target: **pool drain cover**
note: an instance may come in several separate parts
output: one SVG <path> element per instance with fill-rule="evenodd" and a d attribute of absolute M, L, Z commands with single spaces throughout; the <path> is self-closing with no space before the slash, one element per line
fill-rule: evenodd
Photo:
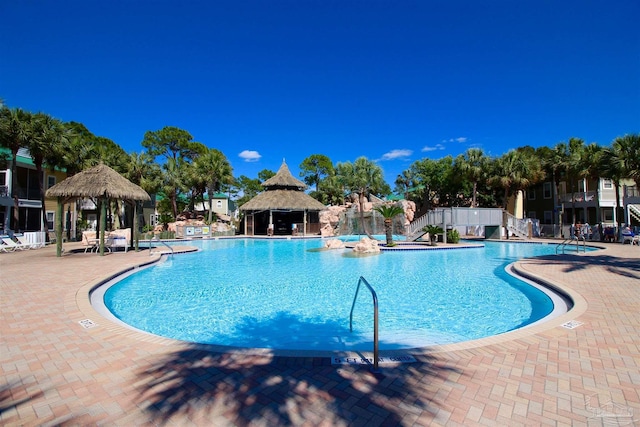
<path fill-rule="evenodd" d="M 98 325 L 91 320 L 89 319 L 85 319 L 80 321 L 79 320 L 79 324 L 86 329 L 89 329 L 94 327 Z"/>
<path fill-rule="evenodd" d="M 565 328 L 569 329 L 573 329 L 582 325 L 583 325 L 583 323 L 575 320 L 571 320 L 561 325 Z"/>

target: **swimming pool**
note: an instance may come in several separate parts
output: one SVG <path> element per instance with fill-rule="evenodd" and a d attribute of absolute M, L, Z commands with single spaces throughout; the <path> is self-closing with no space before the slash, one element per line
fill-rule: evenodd
<path fill-rule="evenodd" d="M 316 251 L 325 243 L 319 239 L 282 240 L 268 239 L 222 239 L 187 242 L 202 248 L 199 252 L 175 257 L 131 275 L 111 286 L 103 294 L 104 304 L 117 319 L 140 330 L 165 337 L 192 342 L 242 347 L 294 350 L 370 350 L 372 345 L 372 325 L 373 313 L 371 295 L 362 288 L 354 311 L 353 334 L 349 330 L 349 315 L 358 279 L 361 275 L 375 288 L 379 302 L 379 329 L 380 349 L 401 349 L 465 341 L 503 333 L 537 321 L 552 312 L 554 305 L 550 297 L 540 290 L 514 278 L 505 272 L 505 266 L 521 258 L 555 253 L 555 245 L 494 242 L 484 242 L 482 247 L 450 250 L 384 252 L 380 256 L 346 257 L 347 250 Z"/>

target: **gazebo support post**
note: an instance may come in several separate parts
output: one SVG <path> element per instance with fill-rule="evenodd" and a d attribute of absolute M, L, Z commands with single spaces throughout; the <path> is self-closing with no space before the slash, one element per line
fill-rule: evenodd
<path fill-rule="evenodd" d="M 106 208 L 107 202 L 106 198 L 99 199 L 101 216 L 100 221 L 100 228 L 99 232 L 100 244 L 100 256 L 104 256 L 105 243 L 106 225 Z"/>
<path fill-rule="evenodd" d="M 63 198 L 58 196 L 57 203 L 57 219 L 55 227 L 56 241 L 56 256 L 61 258 L 62 254 L 62 249 L 63 227 Z"/>
<path fill-rule="evenodd" d="M 306 208 L 303 212 L 303 236 L 306 236 L 307 232 L 307 210 Z"/>
<path fill-rule="evenodd" d="M 139 252 L 139 236 L 138 227 L 139 229 L 138 222 L 138 215 L 137 211 L 138 203 L 137 201 L 133 201 L 133 234 L 132 236 L 134 240 L 134 246 L 135 252 Z"/>

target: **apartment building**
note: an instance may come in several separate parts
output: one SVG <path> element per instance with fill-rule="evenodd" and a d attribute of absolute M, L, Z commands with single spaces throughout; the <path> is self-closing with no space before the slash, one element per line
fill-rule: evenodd
<path fill-rule="evenodd" d="M 558 236 L 572 223 L 584 223 L 595 224 L 600 223 L 606 226 L 615 227 L 619 221 L 633 227 L 640 227 L 640 194 L 633 181 L 628 179 L 621 180 L 618 187 L 619 197 L 619 209 L 616 209 L 616 190 L 614 182 L 610 179 L 602 178 L 598 180 L 582 179 L 578 181 L 576 189 L 572 191 L 566 182 L 560 182 L 557 192 L 552 181 L 545 182 L 527 190 L 524 202 L 525 217 L 539 219 L 543 233 L 549 236 L 553 235 Z"/>
<path fill-rule="evenodd" d="M 0 147 L 0 156 L 3 160 L 0 164 L 0 233 L 12 232 L 22 232 L 43 231 L 45 227 L 43 221 L 42 212 L 43 208 L 46 213 L 46 219 L 48 230 L 53 230 L 58 200 L 46 198 L 43 207 L 40 191 L 40 182 L 45 190 L 66 178 L 66 173 L 62 171 L 45 169 L 40 177 L 27 149 L 18 150 L 16 165 L 17 187 L 14 192 L 12 174 L 12 157 L 9 150 Z M 14 195 L 18 196 L 18 224 L 11 230 L 14 205 Z M 69 232 L 75 225 L 75 218 L 68 217 L 65 223 L 65 230 L 69 224 Z M 65 211 L 70 217 L 72 214 L 72 207 L 65 205 Z"/>

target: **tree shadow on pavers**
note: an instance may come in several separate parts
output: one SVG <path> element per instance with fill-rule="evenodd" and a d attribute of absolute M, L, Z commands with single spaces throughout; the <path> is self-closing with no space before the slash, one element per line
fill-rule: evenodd
<path fill-rule="evenodd" d="M 541 256 L 533 259 L 540 260 L 547 264 L 567 264 L 564 272 L 571 272 L 583 270 L 587 270 L 594 267 L 600 267 L 613 274 L 636 279 L 640 279 L 640 262 L 638 258 L 632 258 L 614 257 L 606 255 L 590 256 L 584 256 L 568 254 L 561 255 Z"/>
<path fill-rule="evenodd" d="M 16 381 L 16 382 L 7 383 L 1 386 L 0 387 L 0 415 L 3 415 L 3 421 L 7 421 L 7 413 L 13 410 L 17 410 L 20 406 L 28 403 L 43 396 L 45 392 L 41 390 L 33 393 L 31 393 L 27 390 L 28 386 L 20 383 Z"/>
<path fill-rule="evenodd" d="M 331 365 L 331 357 L 277 357 L 269 354 L 259 355 L 238 352 L 221 354 L 208 345 L 188 344 L 182 350 L 160 357 L 138 372 L 138 405 L 146 410 L 154 424 L 168 424 L 187 420 L 195 424 L 222 424 L 247 425 L 251 423 L 271 425 L 291 425 L 328 423 L 332 425 L 403 425 L 403 419 L 420 416 L 434 418 L 443 414 L 444 398 L 438 395 L 438 383 L 451 387 L 461 373 L 432 355 L 418 355 L 416 363 L 387 366 L 381 365 L 380 373 L 373 374 L 366 365 Z M 282 315 L 272 322 L 265 322 L 259 329 L 254 323 L 247 326 L 256 332 L 282 324 Z M 296 329 L 314 326 L 289 316 Z M 456 378 L 449 380 L 451 373 Z"/>

